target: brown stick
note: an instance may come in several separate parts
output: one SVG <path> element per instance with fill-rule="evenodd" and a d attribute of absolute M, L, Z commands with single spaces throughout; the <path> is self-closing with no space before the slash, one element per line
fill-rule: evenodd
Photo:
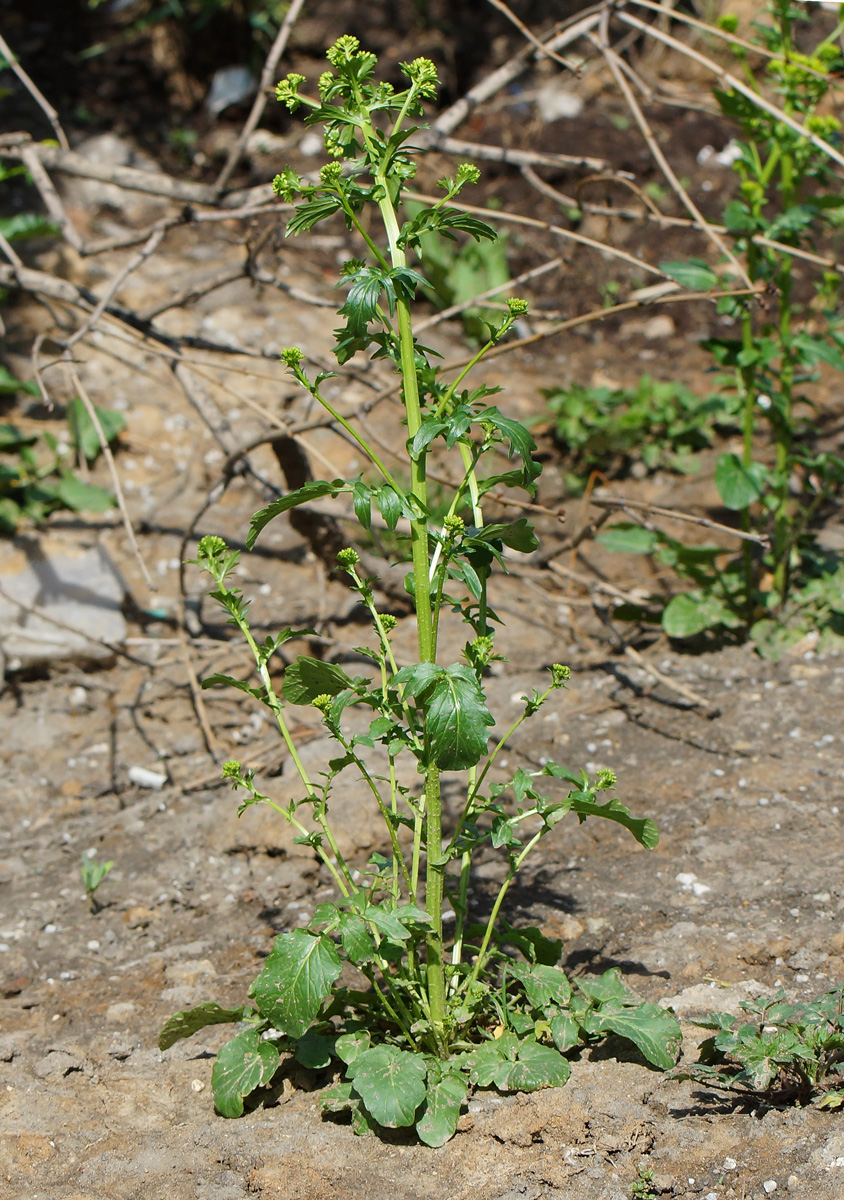
<path fill-rule="evenodd" d="M 0 52 L 10 68 L 37 102 L 51 125 L 62 148 L 69 149 L 69 144 L 56 111 L 20 64 L 16 56 L 0 34 Z"/>
<path fill-rule="evenodd" d="M 490 4 L 504 15 L 522 34 L 534 47 L 542 57 L 548 57 L 572 72 L 577 76 L 580 72 L 578 65 L 566 59 L 540 41 L 536 36 L 509 8 L 502 0 L 487 0 Z"/>
<path fill-rule="evenodd" d="M 438 140 L 435 148 L 440 153 L 505 164 L 555 167 L 580 167 L 595 171 L 604 171 L 612 168 L 605 160 L 584 156 L 545 153 L 495 146 L 448 137 Z"/>
<path fill-rule="evenodd" d="M 601 497 L 590 499 L 589 504 L 607 510 L 634 510 L 693 524 L 727 533 L 737 538 L 763 546 L 769 546 L 770 539 L 763 536 L 743 531 L 706 518 L 643 502 L 622 498 L 608 498 Z"/>
<path fill-rule="evenodd" d="M 215 190 L 218 194 L 224 190 L 241 157 L 249 138 L 259 123 L 267 101 L 267 94 L 279 61 L 286 48 L 291 31 L 304 5 L 304 0 L 292 0 L 263 68 L 256 96 L 250 113 L 238 137 L 232 147 L 214 185 Z"/>

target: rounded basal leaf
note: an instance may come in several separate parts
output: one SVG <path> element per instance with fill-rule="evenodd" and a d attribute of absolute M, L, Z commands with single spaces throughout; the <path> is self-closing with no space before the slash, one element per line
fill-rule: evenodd
<path fill-rule="evenodd" d="M 215 1106 L 222 1116 L 234 1119 L 243 1114 L 243 1099 L 258 1087 L 270 1081 L 278 1066 L 279 1058 L 278 1050 L 272 1043 L 262 1040 L 256 1029 L 247 1029 L 225 1044 L 219 1052 L 212 1071 L 212 1084 Z"/>
<path fill-rule="evenodd" d="M 313 1022 L 341 971 L 341 961 L 333 943 L 323 935 L 315 936 L 302 930 L 276 936 L 273 950 L 266 960 L 264 968 L 252 986 L 251 992 L 262 1016 L 276 1028 L 295 1038 L 301 1038 Z"/>
<path fill-rule="evenodd" d="M 761 464 L 753 463 L 744 465 L 737 455 L 733 454 L 721 455 L 716 465 L 715 474 L 715 484 L 724 505 L 731 510 L 741 510 L 759 499 L 762 492 L 764 469 Z"/>
<path fill-rule="evenodd" d="M 441 1146 L 453 1136 L 460 1116 L 460 1110 L 466 1099 L 467 1087 L 465 1077 L 459 1073 L 446 1073 L 434 1081 L 429 1073 L 426 1097 L 421 1114 L 416 1124 L 417 1133 L 423 1142 L 432 1147 Z"/>
<path fill-rule="evenodd" d="M 494 1083 L 502 1090 L 517 1091 L 532 1091 L 551 1086 L 562 1086 L 567 1082 L 570 1075 L 570 1065 L 567 1059 L 554 1048 L 541 1045 L 533 1040 L 527 1040 L 520 1045 L 517 1061 L 504 1064 L 495 1074 Z"/>
<path fill-rule="evenodd" d="M 603 547 L 612 552 L 639 554 L 649 554 L 653 552 L 659 543 L 659 537 L 656 532 L 637 525 L 620 523 L 600 533 L 596 539 Z"/>
<path fill-rule="evenodd" d="M 369 1114 L 380 1124 L 390 1128 L 410 1126 L 414 1123 L 416 1112 L 426 1095 L 425 1081 L 427 1072 L 425 1061 L 421 1056 L 390 1046 L 378 1046 L 362 1053 L 350 1064 L 348 1073 Z"/>
<path fill-rule="evenodd" d="M 310 1030 L 296 1043 L 295 1054 L 296 1061 L 308 1069 L 317 1070 L 327 1068 L 331 1063 L 334 1040 Z"/>
<path fill-rule="evenodd" d="M 634 1007 L 627 1007 L 615 1012 L 600 1011 L 601 1021 L 601 1032 L 612 1032 L 633 1042 L 648 1061 L 660 1069 L 667 1070 L 674 1066 L 679 1055 L 682 1042 L 682 1035 L 679 1023 L 673 1014 L 653 1003 L 643 1002 Z"/>

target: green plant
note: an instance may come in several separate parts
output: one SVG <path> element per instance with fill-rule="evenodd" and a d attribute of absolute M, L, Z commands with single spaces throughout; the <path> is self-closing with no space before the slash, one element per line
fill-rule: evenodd
<path fill-rule="evenodd" d="M 816 597 L 818 572 L 838 571 L 837 562 L 825 563 L 817 548 L 813 523 L 826 512 L 844 484 L 844 458 L 817 448 L 818 431 L 811 394 L 802 389 L 818 380 L 821 365 L 844 371 L 844 324 L 836 309 L 841 280 L 836 273 L 821 271 L 813 278 L 814 298 L 807 304 L 798 299 L 793 251 L 814 253 L 818 236 L 842 226 L 844 203 L 829 155 L 810 138 L 841 142 L 841 122 L 819 111 L 843 60 L 836 44 L 841 25 L 806 55 L 794 47 L 794 24 L 808 18 L 784 0 L 773 0 L 768 9 L 769 22 L 754 21 L 757 38 L 769 53 L 765 69 L 787 117 L 800 119 L 807 137 L 738 91 L 714 90 L 722 110 L 741 130 L 735 169 L 739 177 L 739 192 L 727 205 L 723 219 L 751 283 L 765 296 L 721 298 L 717 310 L 738 327 L 738 336 L 711 338 L 702 344 L 714 356 L 719 391 L 741 430 L 742 449 L 719 456 L 714 481 L 724 507 L 736 513 L 742 529 L 769 537 L 770 551 L 760 556 L 746 540 L 740 558 L 722 567 L 711 555 L 711 571 L 700 573 L 694 588 L 666 608 L 662 624 L 673 637 L 693 637 L 705 629 L 739 629 L 763 649 L 770 644 L 772 624 L 796 642 L 809 631 L 808 621 L 824 618 L 825 609 L 806 602 Z M 717 272 L 699 260 L 662 264 L 662 269 L 686 288 L 708 290 L 721 286 Z M 761 96 L 761 85 L 748 66 L 746 49 L 734 47 L 749 84 Z M 837 604 L 824 631 L 833 638 L 840 623 Z M 725 17 L 721 22 L 734 29 L 735 18 Z"/>
<path fill-rule="evenodd" d="M 80 864 L 80 871 L 81 879 L 91 906 L 92 913 L 96 913 L 100 906 L 95 894 L 115 864 L 111 861 L 104 863 L 97 863 L 94 859 L 83 853 Z"/>
<path fill-rule="evenodd" d="M 629 1193 L 631 1200 L 656 1200 L 657 1193 L 654 1186 L 654 1171 L 640 1162 L 637 1166 L 637 1174 L 630 1186 Z"/>
<path fill-rule="evenodd" d="M 448 383 L 413 334 L 411 300 L 423 277 L 407 265 L 407 254 L 431 233 L 494 240 L 492 228 L 447 203 L 480 173 L 468 164 L 440 183 L 443 199 L 403 220 L 401 190 L 415 172 L 408 141 L 437 82 L 434 64 L 422 58 L 401 66 L 409 86 L 400 92 L 372 79 L 377 60 L 346 35 L 327 52 L 333 70 L 320 76 L 318 100 L 300 95 L 301 75 L 287 76 L 277 94 L 292 110 L 305 103 L 310 124 L 322 124 L 331 161 L 309 185 L 288 168 L 274 182 L 284 199 L 302 198 L 287 227 L 294 234 L 338 215 L 360 235 L 369 257 L 344 264 L 341 281 L 348 289 L 334 350 L 340 364 L 371 347 L 399 373 L 407 430 L 404 487 L 358 430 L 324 396 L 325 372 L 312 377 L 301 349 L 281 353 L 292 374 L 361 447 L 378 478 L 310 482 L 254 515 L 247 539 L 250 548 L 272 518 L 321 496 L 349 495 L 362 528 L 368 528 L 373 503 L 391 529 L 407 522 L 408 588 L 416 614 L 418 661 L 398 668 L 390 640 L 397 618 L 378 609 L 354 547 L 340 551 L 339 562 L 372 619 L 372 641 L 357 651 L 372 666 L 367 674 L 350 675 L 340 664 L 302 655 L 285 668 L 280 690 L 270 673 L 274 654 L 289 640 L 313 632 L 288 628 L 258 645 L 250 629 L 247 603 L 231 579 L 239 557 L 218 536 L 201 539 L 196 560 L 214 577 L 214 595 L 251 648 L 258 684 L 221 675 L 202 682 L 238 687 L 271 710 L 299 779 L 291 796 L 276 802 L 233 760 L 223 773 L 244 795 L 240 810 L 266 803 L 294 828 L 297 842 L 310 848 L 336 886 L 336 900 L 319 905 L 307 927 L 279 935 L 243 1006 L 228 1010 L 211 1003 L 173 1016 L 161 1033 L 162 1049 L 212 1023 L 239 1022 L 240 1030 L 219 1052 L 212 1076 L 215 1104 L 223 1116 L 239 1116 L 247 1096 L 273 1077 L 283 1053 L 316 1070 L 338 1065 L 346 1078 L 320 1097 L 324 1112 L 348 1111 L 358 1132 L 413 1125 L 424 1142 L 437 1146 L 453 1135 L 470 1086 L 526 1090 L 565 1083 L 571 1069 L 566 1052 L 613 1032 L 632 1041 L 650 1062 L 667 1069 L 676 1059 L 681 1034 L 673 1015 L 632 995 L 615 969 L 572 986 L 559 965 L 562 946 L 535 929 L 509 926 L 501 912 L 510 887 L 532 851 L 567 814 L 613 820 L 649 848 L 659 837 L 652 821 L 634 817 L 611 793 L 616 777 L 604 769 L 593 777 L 554 763 L 501 776 L 499 754 L 520 727 L 570 678 L 568 668 L 554 663 L 546 689 L 525 696 L 522 712 L 489 751 L 490 712 L 484 688 L 487 669 L 495 660 L 495 615 L 487 596 L 493 568 L 505 566 L 504 551 L 528 552 L 538 544 L 526 519 L 486 524 L 483 510 L 486 491 L 502 485 L 533 493 L 539 469 L 529 431 L 488 402 L 492 388 L 463 386 L 471 369 L 508 331 L 527 304 L 513 299 L 467 367 Z M 346 861 L 331 826 L 332 786 L 343 771 L 353 771 L 384 823 L 384 846 L 360 872 Z M 310 705 L 337 746 L 317 780 L 307 773 L 290 732 L 285 705 Z M 507 872 L 489 911 L 473 920 L 469 890 L 473 858 L 486 847 L 501 852 Z M 440 524 L 431 518 L 427 478 L 429 457 L 436 451 L 438 471 L 455 470 L 449 510 Z M 462 662 L 441 664 L 438 653 L 440 628 L 450 611 L 469 626 Z M 460 779 L 461 801 L 448 821 L 440 786 L 443 771 Z M 501 471 L 500 448 L 512 459 Z M 381 237 L 367 211 L 380 217 Z"/>
<path fill-rule="evenodd" d="M 555 434 L 569 455 L 570 472 L 566 479 L 574 491 L 581 491 L 590 472 L 596 469 L 609 476 L 625 475 L 634 463 L 641 461 L 650 472 L 662 466 L 684 473 L 693 473 L 700 468 L 695 453 L 712 445 L 715 427 L 735 424 L 735 410 L 725 398 L 717 394 L 702 398 L 680 383 L 656 380 L 643 374 L 635 389 L 613 389 L 606 387 L 585 387 L 575 384 L 567 388 L 544 389 L 542 393 L 555 420 Z"/>
<path fill-rule="evenodd" d="M 676 1074 L 716 1088 L 754 1096 L 773 1104 L 795 1103 L 801 1105 L 817 1103 L 819 1107 L 838 1108 L 844 1104 L 844 989 L 839 987 L 810 1002 L 789 1003 L 782 988 L 771 1000 L 741 1001 L 742 1016 L 714 1012 L 696 1025 L 716 1032 L 699 1046 L 699 1063 L 680 1069 Z"/>
<path fill-rule="evenodd" d="M 100 447 L 97 432 L 81 401 L 75 398 L 68 407 L 67 418 L 73 453 L 60 445 L 54 435 L 46 432 L 42 435 L 25 433 L 12 423 L 0 423 L 0 533 L 14 533 L 25 519 L 39 525 L 51 512 L 63 509 L 73 511 L 105 512 L 115 504 L 114 497 L 108 490 L 80 478 L 70 465 L 73 457 L 90 463 L 99 455 Z M 96 408 L 100 423 L 107 440 L 112 441 L 126 424 L 120 414 L 106 409 Z M 5 368 L 0 368 L 0 394 L 13 394 L 22 391 L 37 395 L 37 387 L 13 378 Z"/>

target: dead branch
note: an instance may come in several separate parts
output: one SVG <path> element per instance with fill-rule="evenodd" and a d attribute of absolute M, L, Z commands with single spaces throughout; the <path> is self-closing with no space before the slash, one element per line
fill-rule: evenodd
<path fill-rule="evenodd" d="M 549 58 L 571 71 L 577 76 L 580 72 L 579 66 L 561 56 L 541 41 L 510 9 L 502 0 L 487 0 L 490 4 L 504 15 L 522 34 L 534 47 L 538 52 L 540 56 Z"/>
<path fill-rule="evenodd" d="M 632 510 L 696 525 L 726 533 L 741 540 L 749 541 L 764 547 L 769 545 L 770 539 L 766 537 L 734 528 L 704 517 L 644 502 L 627 499 L 623 497 L 599 497 L 588 500 L 590 504 L 610 512 Z"/>
<path fill-rule="evenodd" d="M 0 51 L 7 64 L 39 106 L 52 127 L 61 146 L 65 150 L 69 149 L 68 140 L 59 119 L 58 114 L 28 74 L 21 66 L 17 58 L 1 34 L 0 37 Z"/>
<path fill-rule="evenodd" d="M 448 137 L 437 141 L 435 148 L 438 152 L 456 156 L 464 156 L 468 158 L 518 166 L 546 166 L 551 168 L 568 167 L 578 167 L 594 171 L 611 170 L 611 166 L 604 160 L 586 156 L 577 156 L 547 153 L 494 146 Z"/>

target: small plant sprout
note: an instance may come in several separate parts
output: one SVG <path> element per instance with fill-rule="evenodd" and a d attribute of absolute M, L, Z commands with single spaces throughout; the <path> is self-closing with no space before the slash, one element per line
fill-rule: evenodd
<path fill-rule="evenodd" d="M 91 906 L 91 912 L 96 913 L 101 907 L 95 894 L 115 864 L 111 861 L 104 863 L 98 863 L 86 853 L 82 853 L 80 868 L 81 879 Z"/>
<path fill-rule="evenodd" d="M 339 284 L 345 289 L 334 352 L 340 365 L 365 352 L 391 363 L 399 379 L 406 429 L 402 460 L 396 465 L 335 407 L 306 353 L 294 346 L 281 355 L 291 375 L 359 447 L 368 468 L 355 479 L 312 480 L 254 514 L 246 542 L 250 550 L 272 519 L 320 497 L 348 496 L 365 537 L 375 508 L 395 536 L 416 618 L 415 660 L 399 666 L 392 642 L 397 616 L 381 610 L 356 548 L 342 549 L 338 563 L 370 618 L 369 644 L 358 648 L 365 671 L 301 654 L 279 674 L 270 664 L 280 647 L 315 631 L 287 627 L 259 644 L 250 627 L 249 606 L 236 584 L 238 556 L 220 537 L 202 537 L 195 560 L 214 579 L 213 595 L 252 651 L 256 682 L 215 674 L 203 686 L 233 685 L 267 708 L 288 750 L 291 782 L 283 796 L 270 797 L 254 774 L 232 759 L 222 772 L 241 797 L 240 813 L 259 803 L 271 807 L 319 862 L 336 889 L 334 898 L 318 905 L 306 927 L 279 934 L 243 1005 L 229 1009 L 210 1002 L 171 1017 L 159 1037 L 162 1050 L 208 1025 L 235 1021 L 240 1028 L 219 1053 L 211 1075 L 216 1107 L 227 1118 L 241 1115 L 247 1097 L 271 1080 L 285 1056 L 312 1070 L 339 1070 L 341 1080 L 320 1094 L 322 1112 L 347 1114 L 358 1133 L 413 1126 L 422 1141 L 436 1147 L 452 1137 L 471 1088 L 530 1091 L 567 1082 L 570 1051 L 613 1033 L 631 1040 L 654 1067 L 668 1070 L 679 1055 L 680 1027 L 672 1014 L 633 995 L 616 969 L 571 983 L 560 966 L 563 945 L 534 928 L 513 927 L 505 917 L 508 891 L 536 847 L 566 818 L 612 820 L 648 849 L 658 844 L 654 822 L 631 814 L 614 794 L 615 774 L 605 769 L 592 774 L 553 762 L 507 770 L 504 751 L 520 729 L 570 680 L 568 666 L 550 663 L 545 687 L 522 697 L 521 711 L 489 747 L 494 718 L 485 687 L 500 624 L 487 592 L 511 553 L 528 553 L 539 545 L 527 519 L 489 520 L 484 507 L 489 489 L 519 489 L 533 497 L 540 469 L 529 431 L 489 401 L 496 390 L 467 378 L 528 307 L 516 297 L 486 325 L 471 362 L 449 379 L 413 333 L 412 301 L 427 279 L 407 258 L 426 264 L 423 243 L 430 237 L 496 242 L 492 227 L 448 203 L 479 176 L 470 164 L 440 182 L 441 199 L 409 214 L 401 193 L 415 173 L 412 137 L 437 84 L 435 66 L 423 57 L 401 66 L 407 85 L 400 91 L 373 78 L 377 59 L 344 36 L 331 49 L 314 98 L 299 75 L 287 76 L 277 93 L 291 111 L 305 107 L 309 126 L 322 127 L 329 164 L 310 182 L 285 169 L 274 181 L 277 194 L 296 206 L 286 232 L 296 235 L 336 216 L 361 239 L 361 256 L 344 263 Z M 348 862 L 332 825 L 335 780 L 348 771 L 383 822 L 383 843 L 366 864 Z M 288 708 L 307 707 L 333 742 L 336 750 L 317 776 L 305 768 L 292 735 Z M 501 855 L 504 878 L 486 903 L 473 901 L 472 864 L 481 855 Z M 455 483 L 437 517 L 427 483 L 433 454 L 438 471 Z M 444 623 L 467 629 L 460 662 L 441 661 Z"/>
<path fill-rule="evenodd" d="M 628 1191 L 630 1200 L 656 1200 L 657 1193 L 654 1184 L 654 1170 L 641 1162 L 637 1166 L 636 1178 L 632 1182 Z"/>

